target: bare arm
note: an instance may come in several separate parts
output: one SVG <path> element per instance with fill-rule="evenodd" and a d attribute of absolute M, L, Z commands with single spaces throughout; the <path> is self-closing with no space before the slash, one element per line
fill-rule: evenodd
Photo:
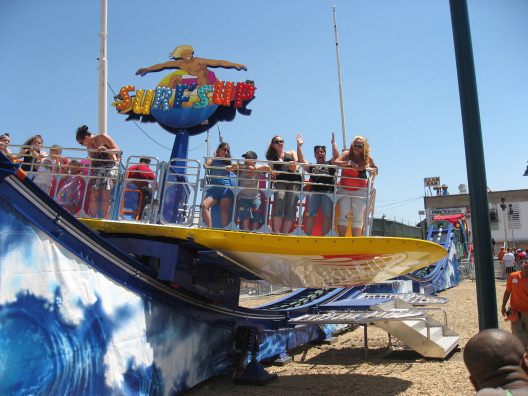
<path fill-rule="evenodd" d="M 331 158 L 332 163 L 338 158 L 339 154 L 339 150 L 336 143 L 335 139 L 335 135 L 333 131 L 332 133 L 332 137 L 331 141 L 332 149 L 332 160 Z"/>
<path fill-rule="evenodd" d="M 335 160 L 333 159 L 331 160 L 332 164 L 343 167 L 351 167 L 351 163 L 350 165 L 348 158 L 349 158 L 349 150 L 344 150 Z"/>
<path fill-rule="evenodd" d="M 508 301 L 511 294 L 511 291 L 507 290 L 506 289 L 503 296 L 503 300 L 501 310 L 501 314 L 504 316 L 506 316 L 506 305 Z"/>
<path fill-rule="evenodd" d="M 100 152 L 108 150 L 111 150 L 116 152 L 120 150 L 116 143 L 115 142 L 109 135 L 105 134 L 96 135 L 98 139 L 94 140 L 97 145 L 96 149 Z M 117 160 L 120 156 L 116 153 L 108 153 L 109 157 L 115 160 Z"/>
<path fill-rule="evenodd" d="M 259 165 L 255 167 L 256 170 L 261 171 L 270 171 L 270 166 L 268 165 Z"/>
<path fill-rule="evenodd" d="M 135 75 L 139 75 L 143 76 L 148 73 L 160 71 L 166 69 L 179 69 L 180 67 L 181 61 L 169 61 L 167 62 L 158 64 L 145 68 L 139 68 Z"/>
<path fill-rule="evenodd" d="M 302 148 L 304 141 L 299 133 L 296 137 L 297 141 L 297 150 L 298 162 L 303 163 L 309 163 L 309 162 L 305 160 Z"/>
<path fill-rule="evenodd" d="M 291 150 L 287 152 L 292 156 L 293 160 L 294 161 L 290 161 L 290 170 L 293 172 L 295 172 L 301 167 L 297 164 L 298 160 L 297 153 L 293 150 Z"/>
<path fill-rule="evenodd" d="M 378 168 L 373 159 L 371 158 L 373 157 L 369 157 L 369 166 L 370 168 L 374 168 L 376 171 L 377 172 L 378 172 Z"/>
<path fill-rule="evenodd" d="M 241 64 L 233 63 L 228 61 L 222 60 L 213 60 L 200 58 L 196 58 L 194 59 L 199 59 L 199 62 L 204 64 L 205 66 L 210 67 L 217 68 L 215 67 L 230 68 L 234 68 L 238 70 L 242 69 L 247 71 L 247 67 Z"/>

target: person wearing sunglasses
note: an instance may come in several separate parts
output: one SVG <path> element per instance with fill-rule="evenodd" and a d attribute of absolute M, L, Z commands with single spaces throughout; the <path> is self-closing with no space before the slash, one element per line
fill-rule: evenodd
<path fill-rule="evenodd" d="M 338 232 L 339 236 L 345 236 L 347 231 L 351 213 L 352 219 L 351 231 L 353 237 L 362 235 L 367 195 L 367 168 L 373 168 L 377 172 L 378 168 L 370 155 L 370 147 L 366 139 L 360 136 L 356 136 L 353 141 L 349 150 L 344 150 L 332 164 L 342 167 L 341 173 L 340 186 L 336 194 L 341 197 L 338 202 L 339 207 Z"/>
<path fill-rule="evenodd" d="M 297 152 L 299 163 L 311 164 L 305 167 L 306 171 L 310 174 L 310 180 L 309 185 L 311 193 L 307 201 L 304 223 L 305 227 L 304 231 L 308 235 L 312 235 L 313 230 L 317 213 L 321 208 L 321 235 L 323 236 L 329 233 L 332 225 L 333 205 L 330 195 L 333 195 L 335 188 L 335 178 L 336 168 L 321 165 L 331 165 L 331 161 L 326 161 L 326 147 L 319 145 L 314 146 L 314 155 L 316 159 L 316 165 L 312 164 L 305 160 L 302 148 L 304 141 L 299 133 L 297 136 Z M 335 136 L 332 131 L 332 159 L 337 159 L 339 152 L 335 140 Z"/>
<path fill-rule="evenodd" d="M 299 167 L 297 154 L 295 150 L 284 151 L 284 139 L 277 135 L 272 138 L 266 153 L 266 159 L 269 161 L 277 161 L 272 166 L 274 177 L 275 175 L 274 190 L 275 188 L 272 218 L 272 232 L 289 234 L 291 230 L 296 217 L 297 209 L 298 197 L 297 193 L 301 188 L 302 177 L 298 171 Z"/>
<path fill-rule="evenodd" d="M 226 227 L 229 223 L 230 219 L 230 212 L 234 197 L 231 187 L 230 171 L 226 168 L 231 165 L 231 161 L 226 158 L 230 158 L 230 145 L 226 142 L 222 142 L 215 151 L 214 158 L 207 160 L 204 166 L 208 169 L 209 179 L 209 185 L 213 185 L 207 191 L 202 206 L 202 220 L 207 227 L 212 227 L 212 217 L 210 212 L 210 208 L 218 203 L 220 204 L 221 220 L 222 227 Z"/>

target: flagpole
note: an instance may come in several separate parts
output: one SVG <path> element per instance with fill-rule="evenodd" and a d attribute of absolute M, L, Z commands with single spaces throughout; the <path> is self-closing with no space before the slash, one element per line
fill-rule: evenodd
<path fill-rule="evenodd" d="M 99 68 L 99 115 L 98 132 L 101 134 L 107 134 L 107 55 L 106 51 L 107 29 L 107 0 L 101 0 L 101 22 L 100 45 Z"/>
<path fill-rule="evenodd" d="M 341 76 L 340 64 L 339 53 L 338 39 L 337 28 L 336 16 L 335 5 L 331 8 L 333 8 L 334 27 L 335 33 L 336 50 L 337 58 L 338 77 L 339 81 L 339 93 L 340 97 L 341 117 L 342 128 L 343 142 L 343 149 L 347 149 L 346 135 L 345 120 L 344 110 L 343 95 Z"/>

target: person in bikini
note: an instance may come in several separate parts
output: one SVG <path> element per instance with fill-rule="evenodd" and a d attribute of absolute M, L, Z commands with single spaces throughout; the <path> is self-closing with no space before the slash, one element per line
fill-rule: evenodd
<path fill-rule="evenodd" d="M 92 217 L 98 217 L 99 207 L 99 199 L 101 199 L 101 214 L 103 218 L 110 218 L 110 197 L 111 191 L 116 183 L 119 169 L 118 167 L 120 152 L 119 148 L 112 138 L 106 134 L 92 135 L 87 126 L 83 125 L 76 130 L 76 141 L 90 150 L 89 155 L 92 162 L 92 177 L 90 181 L 90 190 L 89 215 Z"/>

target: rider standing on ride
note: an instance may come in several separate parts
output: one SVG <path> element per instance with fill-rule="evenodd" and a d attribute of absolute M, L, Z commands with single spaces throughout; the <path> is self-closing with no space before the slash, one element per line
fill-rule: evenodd
<path fill-rule="evenodd" d="M 332 224 L 333 205 L 332 200 L 329 196 L 334 193 L 335 185 L 335 176 L 336 170 L 334 167 L 320 166 L 323 165 L 331 165 L 331 161 L 326 161 L 326 147 L 318 145 L 314 147 L 314 155 L 316 159 L 317 165 L 311 165 L 307 167 L 307 171 L 310 175 L 310 193 L 314 193 L 309 196 L 307 208 L 305 212 L 305 233 L 311 236 L 315 222 L 315 217 L 321 207 L 322 224 L 321 227 L 321 235 L 326 235 L 330 231 Z M 302 148 L 304 141 L 299 133 L 297 136 L 297 152 L 299 163 L 310 164 L 305 160 Z M 332 161 L 338 157 L 339 153 L 335 140 L 335 136 L 332 131 Z"/>
<path fill-rule="evenodd" d="M 110 197 L 111 191 L 116 183 L 119 169 L 118 165 L 120 149 L 111 137 L 107 134 L 92 135 L 87 126 L 83 125 L 76 130 L 76 139 L 78 143 L 86 147 L 90 150 L 89 155 L 92 160 L 92 176 L 90 186 L 90 196 L 89 211 L 90 216 L 97 217 L 99 209 L 99 198 L 101 198 L 101 213 L 103 218 L 110 218 Z"/>
<path fill-rule="evenodd" d="M 345 236 L 348 226 L 351 211 L 352 209 L 352 227 L 351 225 L 352 236 L 361 236 L 362 234 L 367 195 L 367 168 L 373 168 L 377 173 L 378 169 L 370 155 L 370 147 L 366 139 L 360 136 L 356 136 L 353 141 L 349 150 L 344 150 L 333 163 L 343 168 L 341 172 L 340 186 L 337 194 L 343 197 L 338 200 L 339 208 L 338 230 L 339 236 Z"/>
<path fill-rule="evenodd" d="M 270 161 L 277 161 L 282 163 L 274 163 L 272 166 L 275 176 L 274 189 L 275 189 L 272 219 L 272 232 L 289 234 L 293 225 L 297 211 L 297 203 L 299 198 L 297 193 L 301 188 L 302 177 L 298 171 L 299 168 L 297 154 L 295 150 L 284 151 L 284 139 L 278 135 L 273 137 L 268 147 L 266 154 L 266 159 Z"/>
<path fill-rule="evenodd" d="M 223 160 L 210 158 L 204 165 L 209 172 L 210 180 L 209 184 L 213 186 L 207 190 L 202 207 L 202 217 L 204 224 L 208 227 L 212 227 L 212 218 L 209 209 L 220 202 L 221 219 L 222 227 L 226 227 L 229 223 L 229 216 L 234 196 L 231 186 L 230 172 L 227 170 L 227 166 L 231 165 L 231 161 L 227 159 Z M 225 158 L 230 158 L 230 148 L 228 143 L 222 142 L 215 151 L 214 157 Z"/>

